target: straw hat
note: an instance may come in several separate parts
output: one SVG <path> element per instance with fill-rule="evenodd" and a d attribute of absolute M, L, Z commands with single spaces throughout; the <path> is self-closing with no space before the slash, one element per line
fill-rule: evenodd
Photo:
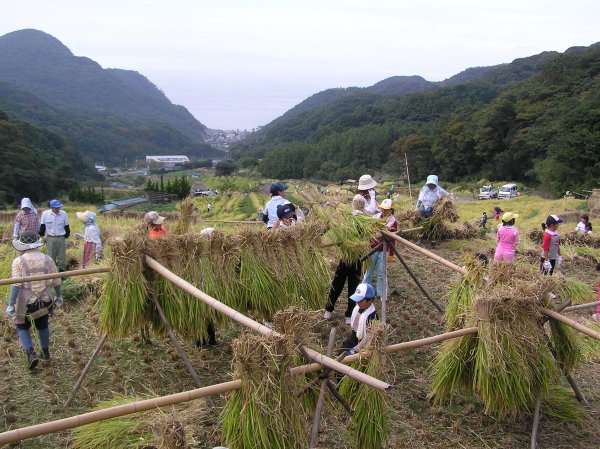
<path fill-rule="evenodd" d="M 508 222 L 519 217 L 519 214 L 515 214 L 511 212 L 506 212 L 502 215 L 502 219 L 500 219 L 504 222 Z"/>

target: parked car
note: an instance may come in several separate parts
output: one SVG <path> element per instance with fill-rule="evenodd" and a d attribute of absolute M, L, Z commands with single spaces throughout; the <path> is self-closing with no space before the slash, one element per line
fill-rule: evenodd
<path fill-rule="evenodd" d="M 512 198 L 520 195 L 519 194 L 519 193 L 517 184 L 511 183 L 510 184 L 506 184 L 501 187 L 498 194 L 498 198 L 502 199 L 503 198 Z"/>
<path fill-rule="evenodd" d="M 478 198 L 481 200 L 486 199 L 497 198 L 498 196 L 498 189 L 494 188 L 490 183 L 490 185 L 486 185 L 482 186 L 479 190 L 479 194 Z"/>
<path fill-rule="evenodd" d="M 217 196 L 217 192 L 210 190 L 205 190 L 203 191 L 197 191 L 193 192 L 193 196 L 195 197 L 200 196 L 204 196 L 213 197 Z"/>

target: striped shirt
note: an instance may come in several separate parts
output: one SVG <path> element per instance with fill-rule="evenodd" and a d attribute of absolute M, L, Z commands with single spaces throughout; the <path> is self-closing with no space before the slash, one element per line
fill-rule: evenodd
<path fill-rule="evenodd" d="M 33 232 L 37 234 L 39 230 L 39 221 L 38 216 L 35 212 L 31 211 L 28 213 L 24 213 L 26 212 L 22 210 L 17 213 L 15 220 L 15 223 L 13 231 L 13 237 L 17 238 L 23 233 L 28 231 Z"/>

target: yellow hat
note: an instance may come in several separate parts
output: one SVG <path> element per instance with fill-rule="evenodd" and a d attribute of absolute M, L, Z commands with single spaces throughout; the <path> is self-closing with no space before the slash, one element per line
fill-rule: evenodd
<path fill-rule="evenodd" d="M 508 222 L 519 217 L 519 215 L 511 212 L 505 212 L 502 216 L 502 221 L 504 222 Z"/>

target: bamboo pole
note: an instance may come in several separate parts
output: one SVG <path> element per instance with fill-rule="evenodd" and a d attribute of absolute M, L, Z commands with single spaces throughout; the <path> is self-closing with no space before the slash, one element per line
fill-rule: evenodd
<path fill-rule="evenodd" d="M 388 279 L 388 242 L 384 238 L 382 248 L 382 269 L 383 273 L 382 280 L 382 285 L 378 287 L 380 287 L 382 291 L 381 302 L 381 313 L 382 311 L 381 320 L 384 325 L 387 323 L 387 301 Z"/>
<path fill-rule="evenodd" d="M 13 278 L 5 279 L 0 280 L 0 285 L 8 285 L 18 283 L 28 282 L 61 278 L 91 274 L 102 273 L 110 272 L 110 268 L 99 267 L 97 268 L 86 269 L 67 271 L 62 272 L 40 275 L 29 276 L 17 278 Z"/>
<path fill-rule="evenodd" d="M 78 415 L 71 417 L 35 425 L 0 433 L 0 445 L 6 444 L 39 436 L 58 432 L 88 424 L 113 418 L 176 404 L 206 397 L 216 394 L 220 394 L 241 388 L 241 380 L 235 380 L 206 387 L 165 396 L 144 400 Z"/>
<path fill-rule="evenodd" d="M 234 224 L 259 224 L 264 225 L 264 223 L 263 222 L 255 221 L 241 221 L 223 220 L 209 219 L 205 219 L 207 220 L 202 220 L 203 223 L 213 223 Z"/>
<path fill-rule="evenodd" d="M 320 423 L 324 402 L 325 396 L 327 389 L 327 381 L 328 377 L 322 380 L 319 396 L 316 407 L 312 425 L 309 449 L 316 448 L 318 441 L 318 434 L 320 427 Z M 327 350 L 327 356 L 331 357 L 335 345 L 336 329 L 334 326 L 330 332 Z"/>
<path fill-rule="evenodd" d="M 568 312 L 585 309 L 589 308 L 593 308 L 599 306 L 600 306 L 600 301 L 597 301 L 593 302 L 584 304 L 571 306 L 564 309 L 563 312 Z"/>
<path fill-rule="evenodd" d="M 321 416 L 324 404 L 325 396 L 328 386 L 328 375 L 323 378 L 313 420 L 309 449 L 316 448 L 318 441 L 318 432 L 319 432 Z M 336 331 L 335 327 L 331 329 L 327 350 L 327 356 L 331 356 L 334 350 Z"/>
<path fill-rule="evenodd" d="M 188 357 L 180 343 L 165 315 L 163 310 L 154 292 L 150 292 L 150 296 L 154 304 L 159 315 L 160 319 L 165 327 L 169 336 L 179 355 L 181 357 L 194 381 L 200 389 L 203 385 L 199 378 Z"/>
<path fill-rule="evenodd" d="M 555 311 L 547 308 L 541 308 L 540 311 L 545 315 L 552 319 L 559 321 L 579 331 L 580 332 L 597 340 L 600 340 L 600 333 L 593 330 Z"/>
<path fill-rule="evenodd" d="M 420 247 L 397 235 L 393 233 L 386 231 L 380 231 L 382 235 L 395 240 L 412 249 L 420 253 L 425 255 L 430 258 L 445 266 L 463 274 L 467 274 L 466 268 L 457 265 L 443 258 L 432 252 Z"/>
<path fill-rule="evenodd" d="M 399 253 L 395 246 L 390 243 L 390 247 L 410 276 L 414 281 L 418 287 L 430 302 L 437 308 L 440 313 L 444 313 L 444 309 L 432 298 L 424 288 L 416 276 L 409 267 L 403 258 Z"/>
<path fill-rule="evenodd" d="M 101 338 L 87 363 L 81 373 L 67 400 L 64 405 L 65 409 L 69 407 L 85 378 L 95 359 L 100 351 L 106 340 L 108 336 L 106 333 Z"/>
<path fill-rule="evenodd" d="M 145 255 L 146 265 L 174 284 L 191 295 L 199 299 L 209 306 L 222 313 L 237 322 L 264 335 L 280 335 L 268 327 L 264 326 L 214 298 L 208 295 L 173 273 L 151 257 Z M 358 381 L 366 384 L 381 391 L 385 391 L 392 386 L 387 383 L 349 367 L 307 347 L 305 349 L 311 360 L 333 369 Z"/>
<path fill-rule="evenodd" d="M 129 414 L 136 413 L 198 399 L 216 394 L 226 393 L 241 388 L 241 380 L 235 380 L 227 382 L 174 394 L 113 407 L 58 420 L 30 426 L 0 433 L 0 445 L 10 443 L 70 429 L 76 427 Z M 470 334 L 476 334 L 479 328 L 473 327 L 389 346 L 384 352 L 393 353 L 415 348 Z M 317 362 L 306 365 L 290 368 L 290 375 L 300 375 L 321 370 L 325 367 Z M 357 361 L 362 357 L 367 357 L 368 353 L 359 353 L 345 358 L 342 363 L 349 364 Z"/>

